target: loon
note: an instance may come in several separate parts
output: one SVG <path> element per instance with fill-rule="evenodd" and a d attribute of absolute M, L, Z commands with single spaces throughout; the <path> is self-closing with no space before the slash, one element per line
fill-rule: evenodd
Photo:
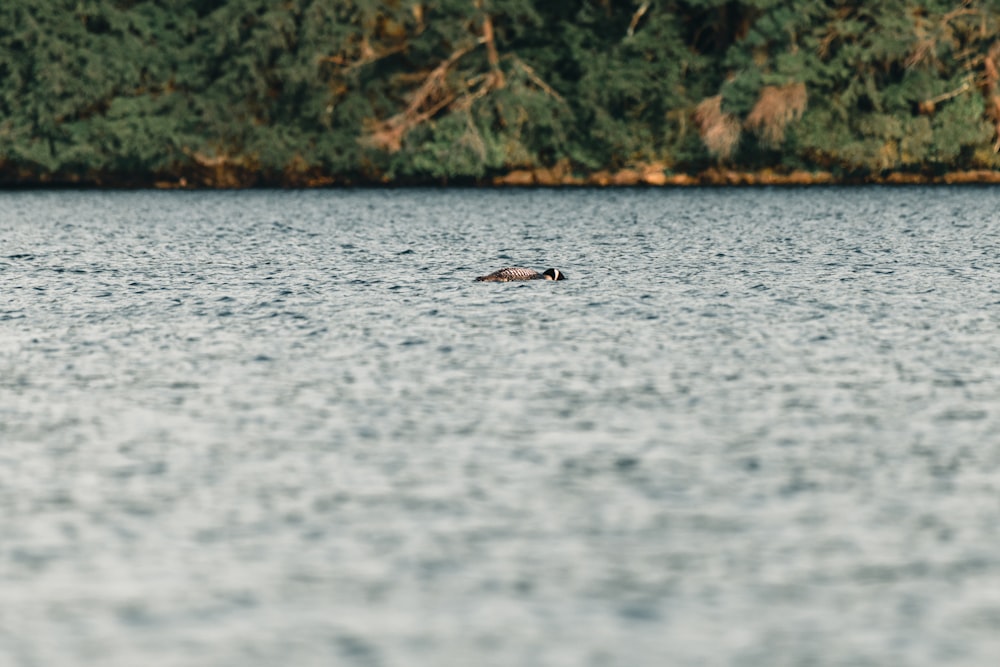
<path fill-rule="evenodd" d="M 499 270 L 484 276 L 477 277 L 474 281 L 491 282 L 502 282 L 536 280 L 549 280 L 554 281 L 561 280 L 565 280 L 566 276 L 558 269 L 550 268 L 541 273 L 528 268 L 508 267 Z"/>

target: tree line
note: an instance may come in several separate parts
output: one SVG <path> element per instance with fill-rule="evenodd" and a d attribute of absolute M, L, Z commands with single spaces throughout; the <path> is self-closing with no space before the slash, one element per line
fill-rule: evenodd
<path fill-rule="evenodd" d="M 669 0 L 384 0 L 4 0 L 0 5 L 0 181 L 8 183 L 71 183 L 233 186 L 381 183 L 484 183 L 521 173 L 525 182 L 579 182 L 588 175 L 629 171 L 666 177 L 716 171 L 826 174 L 834 180 L 865 180 L 898 173 L 923 178 L 964 170 L 1000 172 L 1000 1 L 884 0 L 880 2 Z"/>

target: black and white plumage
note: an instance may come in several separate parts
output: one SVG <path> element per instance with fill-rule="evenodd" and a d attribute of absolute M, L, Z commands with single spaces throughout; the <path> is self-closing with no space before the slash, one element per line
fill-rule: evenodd
<path fill-rule="evenodd" d="M 537 280 L 566 280 L 565 275 L 557 269 L 550 268 L 542 273 L 527 268 L 513 267 L 507 267 L 484 276 L 477 277 L 474 281 L 489 282 L 503 282 Z"/>

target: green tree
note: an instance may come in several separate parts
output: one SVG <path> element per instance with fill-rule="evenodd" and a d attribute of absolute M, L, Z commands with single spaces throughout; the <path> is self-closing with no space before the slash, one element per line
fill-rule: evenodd
<path fill-rule="evenodd" d="M 149 183 L 160 178 L 212 185 L 378 181 L 425 182 L 486 179 L 513 169 L 599 170 L 651 166 L 692 172 L 720 162 L 736 169 L 822 169 L 862 177 L 900 170 L 930 175 L 951 169 L 1000 167 L 1000 0 L 891 0 L 881 3 L 811 0 L 780 3 L 770 0 L 583 0 L 555 4 L 536 0 L 197 0 L 59 0 L 47 3 L 7 0 L 0 5 L 0 174 L 8 179 Z"/>

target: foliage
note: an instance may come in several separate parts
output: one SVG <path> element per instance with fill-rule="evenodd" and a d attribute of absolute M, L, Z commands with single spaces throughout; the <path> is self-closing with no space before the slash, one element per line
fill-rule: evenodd
<path fill-rule="evenodd" d="M 719 163 L 735 169 L 820 169 L 857 177 L 901 170 L 926 174 L 957 169 L 1000 168 L 1000 8 L 998 0 L 890 0 L 878 3 L 814 0 L 779 3 L 772 0 L 578 0 L 561 4 L 531 0 L 120 0 L 5 0 L 0 5 L 0 176 L 15 181 L 153 182 L 178 180 L 216 186 L 271 183 L 480 181 L 515 169 L 544 169 L 563 164 L 578 172 L 654 166 L 689 173 Z"/>

